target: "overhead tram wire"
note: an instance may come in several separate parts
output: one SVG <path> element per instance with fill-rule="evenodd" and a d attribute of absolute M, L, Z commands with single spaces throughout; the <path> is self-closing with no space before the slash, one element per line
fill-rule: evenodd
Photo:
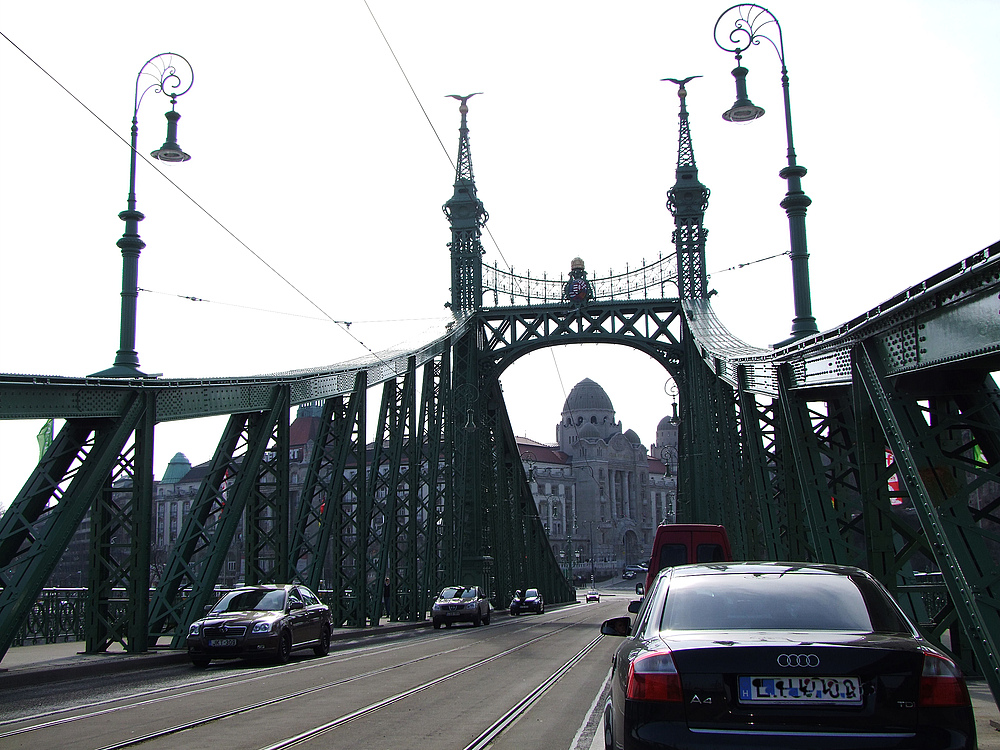
<path fill-rule="evenodd" d="M 175 297 L 197 303 L 201 303 L 231 307 L 269 314 L 291 317 L 320 322 L 331 323 L 348 327 L 356 323 L 363 324 L 401 323 L 431 321 L 439 320 L 439 317 L 379 319 L 358 320 L 350 321 L 333 319 L 326 317 L 320 317 L 229 302 L 224 302 L 173 292 L 167 292 L 139 287 L 137 291 L 158 295 Z"/>
<path fill-rule="evenodd" d="M 418 105 L 453 170 L 455 172 L 456 166 L 448 150 L 436 129 L 419 97 L 387 37 L 367 1 L 363 0 L 367 9 L 372 18 L 375 25 L 386 44 L 389 51 L 415 99 Z M 493 243 L 500 257 L 509 270 L 513 272 L 511 264 L 507 261 L 489 227 L 484 225 L 483 228 Z"/>
<path fill-rule="evenodd" d="M 195 199 L 155 165 L 144 154 L 135 151 L 139 157 L 226 233 L 308 303 L 322 314 L 323 318 L 340 326 L 345 333 L 383 364 L 387 364 L 369 346 L 350 331 L 347 324 L 332 317 L 307 295 L 276 269 Z M 37 68 L 127 146 L 131 147 L 128 141 L 118 133 L 96 113 L 9 37 L 0 30 L 0 35 Z"/>

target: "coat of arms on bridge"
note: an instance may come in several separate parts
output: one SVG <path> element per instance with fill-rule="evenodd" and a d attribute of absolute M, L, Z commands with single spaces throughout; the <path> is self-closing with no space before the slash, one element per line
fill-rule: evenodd
<path fill-rule="evenodd" d="M 577 257 L 571 261 L 571 266 L 570 277 L 564 288 L 564 297 L 568 300 L 580 304 L 584 303 L 592 297 L 592 292 L 590 284 L 586 277 L 587 275 L 584 262 L 581 258 Z"/>

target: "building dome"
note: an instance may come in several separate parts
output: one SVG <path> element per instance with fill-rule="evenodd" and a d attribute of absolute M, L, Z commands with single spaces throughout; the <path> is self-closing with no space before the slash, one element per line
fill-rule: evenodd
<path fill-rule="evenodd" d="M 658 433 L 662 431 L 667 431 L 676 428 L 676 425 L 671 421 L 672 417 L 666 415 L 658 424 L 656 430 Z"/>
<path fill-rule="evenodd" d="M 596 425 L 588 422 L 581 427 L 578 432 L 578 437 L 581 439 L 601 439 L 601 434 Z"/>
<path fill-rule="evenodd" d="M 564 417 L 568 412 L 615 411 L 610 399 L 602 387 L 591 379 L 585 378 L 572 389 L 565 402 L 563 409 Z"/>
<path fill-rule="evenodd" d="M 174 484 L 182 480 L 185 475 L 190 472 L 192 467 L 190 462 L 182 452 L 177 452 L 169 462 L 160 483 Z"/>
<path fill-rule="evenodd" d="M 624 433 L 624 437 L 631 443 L 634 444 L 641 444 L 641 441 L 637 433 L 633 429 L 629 429 Z"/>

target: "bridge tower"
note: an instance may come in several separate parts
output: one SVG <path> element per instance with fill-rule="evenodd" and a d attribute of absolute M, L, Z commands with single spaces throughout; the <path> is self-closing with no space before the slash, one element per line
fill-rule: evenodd
<path fill-rule="evenodd" d="M 484 468 L 483 405 L 479 367 L 481 336 L 478 326 L 471 326 L 455 344 L 452 388 L 449 393 L 452 402 L 448 411 L 455 416 L 452 428 L 454 450 L 452 475 L 454 499 L 451 529 L 453 547 L 443 565 L 451 581 L 469 585 L 484 585 L 492 596 L 492 557 L 489 553 L 489 530 L 483 512 L 490 504 L 483 478 L 489 467 Z M 489 216 L 476 193 L 467 120 L 469 101 L 476 93 L 466 95 L 449 95 L 459 101 L 461 118 L 453 195 L 442 207 L 451 227 L 451 310 L 460 318 L 476 313 L 482 306 L 482 230 Z"/>
<path fill-rule="evenodd" d="M 467 117 L 469 99 L 477 94 L 463 95 L 448 95 L 461 102 L 460 109 L 461 116 L 460 135 L 453 196 L 442 208 L 451 226 L 451 307 L 456 315 L 481 309 L 482 303 L 482 249 L 481 234 L 488 217 L 483 204 L 477 197 L 472 164 Z"/>
<path fill-rule="evenodd" d="M 727 518 L 735 552 L 745 554 L 744 523 L 733 524 L 733 518 L 741 518 L 745 505 L 738 496 L 740 491 L 735 477 L 741 476 L 739 430 L 733 390 L 720 381 L 705 363 L 689 330 L 684 328 L 682 366 L 676 373 L 679 399 L 677 521 L 723 523 Z M 686 84 L 700 75 L 682 79 L 663 79 L 678 84 L 679 110 L 678 154 L 675 183 L 668 192 L 667 206 L 676 221 L 672 239 L 676 249 L 678 293 L 687 315 L 696 317 L 701 306 L 707 306 L 709 295 L 705 248 L 708 231 L 704 226 L 704 217 L 711 191 L 699 181 L 686 104 Z"/>
<path fill-rule="evenodd" d="M 677 255 L 677 284 L 680 299 L 702 299 L 707 297 L 707 275 L 705 261 L 705 244 L 708 230 L 704 228 L 704 217 L 711 191 L 699 181 L 693 148 L 686 105 L 686 83 L 701 76 L 692 76 L 684 79 L 663 79 L 678 84 L 678 95 L 680 102 L 678 155 L 675 184 L 668 192 L 667 206 L 676 221 L 673 239 Z"/>

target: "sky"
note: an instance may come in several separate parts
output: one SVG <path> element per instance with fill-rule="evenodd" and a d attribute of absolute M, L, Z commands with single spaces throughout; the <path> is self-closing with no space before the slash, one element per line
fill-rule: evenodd
<path fill-rule="evenodd" d="M 672 218 L 664 205 L 677 161 L 677 87 L 660 79 L 701 75 L 687 86 L 690 123 L 700 179 L 709 189 L 707 261 L 715 311 L 733 333 L 752 345 L 768 346 L 789 336 L 792 309 L 787 219 L 781 207 L 786 149 L 778 55 L 766 43 L 745 53 L 750 98 L 768 113 L 752 123 L 732 124 L 720 117 L 734 103 L 733 57 L 715 46 L 712 27 L 730 4 L 668 0 L 615 3 L 582 1 L 426 2 L 407 0 L 309 0 L 280 7 L 272 2 L 83 3 L 67 1 L 0 2 L 0 372 L 82 376 L 111 366 L 118 346 L 122 223 L 128 188 L 128 144 L 136 76 L 145 61 L 164 51 L 182 54 L 194 68 L 194 84 L 178 101 L 178 143 L 193 157 L 185 164 L 137 165 L 137 208 L 143 212 L 136 347 L 142 370 L 170 377 L 250 375 L 332 364 L 424 337 L 445 316 L 450 293 L 449 229 L 440 207 L 451 196 L 459 122 L 458 103 L 446 95 L 484 92 L 470 101 L 469 124 L 477 191 L 490 215 L 484 261 L 552 277 L 568 273 L 571 259 L 580 255 L 592 273 L 619 272 L 671 251 Z M 1000 238 L 1000 90 L 992 36 L 1000 25 L 997 0 L 881 0 L 836 5 L 775 0 L 767 5 L 782 24 L 797 158 L 809 170 L 801 185 L 813 202 L 807 217 L 813 311 L 821 331 L 834 327 Z M 605 387 L 623 424 L 649 445 L 670 406 L 666 372 L 635 349 L 589 345 L 547 349 L 520 360 L 501 378 L 515 433 L 551 443 L 566 394 L 586 376 Z M 10 504 L 36 462 L 38 421 L 0 421 L 0 507 Z M 159 425 L 153 469 L 158 479 L 177 451 L 196 464 L 210 459 L 225 420 Z M 164 142 L 167 98 L 150 92 L 139 109 L 139 152 L 146 155 Z"/>

